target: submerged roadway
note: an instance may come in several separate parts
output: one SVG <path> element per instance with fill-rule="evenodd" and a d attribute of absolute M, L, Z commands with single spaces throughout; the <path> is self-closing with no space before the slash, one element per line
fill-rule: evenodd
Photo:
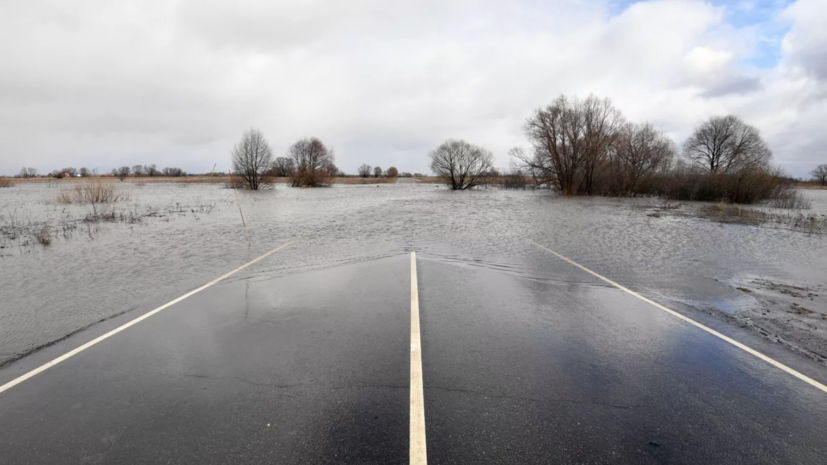
<path fill-rule="evenodd" d="M 86 330 L 0 370 L 0 463 L 455 463 L 827 463 L 827 392 L 824 368 L 735 329 L 727 335 L 670 308 L 663 307 L 538 245 L 535 276 L 528 277 L 503 270 L 409 254 L 281 277 L 234 271 L 187 294 L 157 300 Z M 277 250 L 260 260 L 279 260 Z"/>

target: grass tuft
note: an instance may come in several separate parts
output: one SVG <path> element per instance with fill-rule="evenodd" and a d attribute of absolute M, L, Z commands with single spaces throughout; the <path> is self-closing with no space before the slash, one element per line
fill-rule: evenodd
<path fill-rule="evenodd" d="M 122 192 L 112 184 L 108 183 L 88 182 L 89 183 L 77 184 L 63 189 L 54 196 L 53 202 L 57 204 L 79 204 L 84 205 L 89 204 L 93 205 L 107 203 L 111 203 L 130 200 L 131 197 L 127 194 Z"/>
<path fill-rule="evenodd" d="M 37 242 L 42 245 L 47 246 L 51 244 L 51 233 L 50 229 L 48 225 L 44 225 L 36 236 Z"/>

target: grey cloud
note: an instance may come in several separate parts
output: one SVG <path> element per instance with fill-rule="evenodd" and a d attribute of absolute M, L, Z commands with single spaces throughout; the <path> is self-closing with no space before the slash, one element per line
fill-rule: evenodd
<path fill-rule="evenodd" d="M 820 44 L 809 49 L 798 53 L 790 60 L 790 62 L 806 70 L 816 78 L 823 81 L 827 81 L 827 40 L 824 44 Z"/>
<path fill-rule="evenodd" d="M 740 95 L 758 91 L 761 87 L 761 82 L 760 78 L 741 76 L 734 76 L 736 77 L 727 78 L 710 86 L 704 91 L 700 95 L 705 98 L 712 98 L 725 96 L 733 94 L 738 94 Z"/>
<path fill-rule="evenodd" d="M 798 67 L 818 79 L 827 82 L 827 36 L 824 32 L 827 21 L 827 10 L 823 0 L 798 0 L 787 8 L 781 16 L 792 23 L 789 32 L 783 40 L 782 48 L 785 53 L 785 61 L 789 65 Z"/>

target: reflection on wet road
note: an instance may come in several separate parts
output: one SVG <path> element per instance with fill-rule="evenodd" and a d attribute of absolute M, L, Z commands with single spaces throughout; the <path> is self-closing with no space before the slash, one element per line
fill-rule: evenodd
<path fill-rule="evenodd" d="M 613 288 L 560 280 L 561 262 L 549 259 L 545 265 L 544 280 L 509 277 L 487 269 L 458 268 L 439 261 L 423 260 L 420 265 L 424 371 L 429 454 L 434 463 L 821 463 L 827 451 L 819 438 L 825 423 L 825 393 L 704 332 Z"/>
<path fill-rule="evenodd" d="M 409 253 L 381 259 L 285 276 L 254 273 L 230 278 L 190 297 L 0 394 L 2 463 L 98 462 L 103 463 L 406 463 L 409 458 L 410 363 L 412 278 Z M 549 257 L 539 259 L 532 279 L 486 267 L 464 266 L 419 253 L 416 271 L 421 328 L 427 458 L 430 463 L 824 463 L 827 451 L 821 435 L 827 426 L 825 393 L 735 347 L 620 290 L 591 282 L 586 275 L 573 280 L 571 265 Z M 0 371 L 3 384 L 84 340 L 69 339 Z"/>

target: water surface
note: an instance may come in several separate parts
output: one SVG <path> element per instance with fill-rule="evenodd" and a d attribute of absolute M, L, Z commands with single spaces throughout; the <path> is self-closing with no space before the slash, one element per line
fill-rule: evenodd
<path fill-rule="evenodd" d="M 659 300 L 730 309 L 749 304 L 749 298 L 731 284 L 751 275 L 809 287 L 827 282 L 827 244 L 824 237 L 783 230 L 741 225 L 725 225 L 690 215 L 650 216 L 661 204 L 654 199 L 562 198 L 544 191 L 484 190 L 454 193 L 440 186 L 408 183 L 304 189 L 278 185 L 274 191 L 237 193 L 214 184 L 149 184 L 140 186 L 122 183 L 132 198 L 114 208 L 143 218 L 139 222 L 86 223 L 77 221 L 91 212 L 88 207 L 54 205 L 48 202 L 58 188 L 47 184 L 24 184 L 0 190 L 0 225 L 13 221 L 53 225 L 72 223 L 77 227 L 48 246 L 26 245 L 6 237 L 0 244 L 0 365 L 83 328 L 148 302 L 163 303 L 291 240 L 290 246 L 231 279 L 243 279 L 253 274 L 286 275 L 416 251 L 421 255 L 463 266 L 482 267 L 530 279 L 542 279 L 538 270 L 552 258 L 534 244 L 542 244 L 616 281 Z M 815 212 L 827 213 L 827 191 L 806 191 Z M 589 279 L 573 268 L 565 279 L 575 282 Z M 250 242 L 241 221 L 238 204 L 246 221 Z"/>

